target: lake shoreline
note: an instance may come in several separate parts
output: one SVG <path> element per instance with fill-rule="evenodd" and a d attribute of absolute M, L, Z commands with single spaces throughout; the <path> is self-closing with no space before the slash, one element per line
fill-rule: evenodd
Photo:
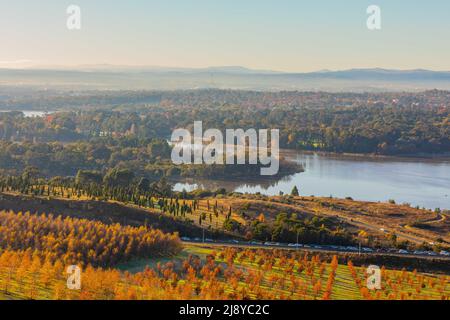
<path fill-rule="evenodd" d="M 384 155 L 369 153 L 368 154 L 362 153 L 341 153 L 325 151 L 298 150 L 294 149 L 280 149 L 280 154 L 284 156 L 288 156 L 294 154 L 316 155 L 324 156 L 337 159 L 341 158 L 344 159 L 349 159 L 376 160 L 380 160 L 387 161 L 385 160 L 402 161 L 415 161 L 446 162 L 450 162 L 450 152 L 441 154 L 423 154 L 423 153 L 404 155 Z"/>

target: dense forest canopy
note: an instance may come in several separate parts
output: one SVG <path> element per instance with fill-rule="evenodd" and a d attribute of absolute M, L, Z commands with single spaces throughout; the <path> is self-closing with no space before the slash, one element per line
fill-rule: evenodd
<path fill-rule="evenodd" d="M 38 118 L 27 118 L 17 111 L 0 114 L 0 138 L 5 141 L 60 142 L 89 141 L 94 138 L 116 138 L 131 137 L 141 139 L 168 139 L 175 128 L 191 128 L 194 121 L 202 120 L 205 128 L 218 128 L 222 130 L 229 128 L 281 129 L 281 147 L 291 149 L 393 155 L 406 155 L 424 153 L 450 153 L 450 91 L 429 91 L 421 93 L 369 93 L 363 94 L 347 93 L 297 92 L 260 92 L 205 90 L 191 91 L 155 92 L 120 92 L 108 93 L 98 92 L 73 94 L 63 97 L 55 94 L 42 97 L 42 93 L 24 97 L 4 97 L 0 102 L 0 108 L 7 110 L 27 109 L 54 110 L 67 110 Z M 135 139 L 131 139 L 125 147 L 132 147 Z"/>

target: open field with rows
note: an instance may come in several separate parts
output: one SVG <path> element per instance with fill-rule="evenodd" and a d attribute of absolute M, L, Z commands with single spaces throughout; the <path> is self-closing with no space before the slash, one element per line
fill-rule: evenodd
<path fill-rule="evenodd" d="M 221 299 L 279 299 L 302 300 L 416 300 L 448 300 L 450 296 L 450 286 L 448 275 L 428 275 L 406 271 L 381 269 L 382 279 L 382 286 L 380 290 L 367 290 L 365 268 L 342 263 L 335 257 L 330 261 L 322 260 L 320 256 L 275 249 L 274 250 L 228 248 L 220 248 L 201 245 L 188 245 L 178 254 L 172 257 L 141 259 L 121 264 L 113 269 L 95 269 L 89 266 L 82 270 L 82 287 L 80 291 L 67 289 L 66 284 L 67 275 L 61 263 L 42 262 L 38 257 L 30 253 L 3 253 L 0 258 L 0 299 L 126 299 L 135 300 L 158 299 L 186 299 L 190 300 Z M 11 264 L 15 261 L 19 261 L 17 268 L 11 269 Z"/>

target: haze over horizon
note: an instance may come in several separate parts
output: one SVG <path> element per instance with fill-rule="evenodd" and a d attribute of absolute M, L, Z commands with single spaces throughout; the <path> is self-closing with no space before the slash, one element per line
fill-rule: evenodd
<path fill-rule="evenodd" d="M 165 68 L 207 68 L 213 66 L 244 66 L 249 69 L 299 73 L 326 70 L 339 70 L 377 68 L 403 70 L 423 69 L 441 71 L 450 70 L 450 43 L 444 40 L 449 38 L 450 22 L 448 18 L 450 2 L 442 0 L 436 0 L 431 3 L 419 1 L 395 1 L 380 0 L 375 3 L 381 8 L 382 30 L 371 31 L 366 28 L 367 7 L 374 3 L 368 0 L 349 0 L 344 4 L 329 0 L 311 1 L 286 0 L 282 3 L 272 0 L 259 1 L 249 0 L 242 3 L 199 0 L 189 3 L 180 0 L 162 1 L 155 0 L 112 3 L 102 0 L 95 1 L 79 0 L 72 2 L 67 1 L 45 0 L 37 2 L 18 0 L 13 3 L 4 0 L 0 0 L 0 33 L 3 49 L 0 53 L 0 68 L 21 68 L 25 67 L 109 65 L 118 66 L 161 66 Z M 67 8 L 71 3 L 81 7 L 82 30 L 70 31 L 66 28 Z"/>
<path fill-rule="evenodd" d="M 355 68 L 351 67 L 343 69 L 318 69 L 307 71 L 300 71 L 296 70 L 286 71 L 270 69 L 257 69 L 241 65 L 219 65 L 200 67 L 178 66 L 146 65 L 123 65 L 103 63 L 97 63 L 78 65 L 24 65 L 12 64 L 8 66 L 2 66 L 2 61 L 0 61 L 0 69 L 11 70 L 50 70 L 73 71 L 134 71 L 138 72 L 157 71 L 188 71 L 197 72 L 206 71 L 211 72 L 215 71 L 220 72 L 234 72 L 238 73 L 242 72 L 261 73 L 298 74 L 327 73 L 357 71 L 375 71 L 406 72 L 418 72 L 422 71 L 439 72 L 450 72 L 450 70 L 442 69 L 408 68 L 403 69 L 397 68 L 367 67 Z"/>

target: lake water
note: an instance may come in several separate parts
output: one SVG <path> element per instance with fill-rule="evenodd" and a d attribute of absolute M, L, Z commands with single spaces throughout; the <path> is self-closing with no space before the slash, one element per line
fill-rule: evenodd
<path fill-rule="evenodd" d="M 432 160 L 393 158 L 382 158 L 339 156 L 293 152 L 285 152 L 284 157 L 303 164 L 306 172 L 296 174 L 280 180 L 274 180 L 237 181 L 189 180 L 178 181 L 175 186 L 175 190 L 180 191 L 184 189 L 190 191 L 200 188 L 212 190 L 223 187 L 230 191 L 235 191 L 245 193 L 255 193 L 259 192 L 266 195 L 278 195 L 281 191 L 288 194 L 296 185 L 302 195 L 330 196 L 342 198 L 351 197 L 356 200 L 377 201 L 387 201 L 392 199 L 399 203 L 409 203 L 414 206 L 418 206 L 433 209 L 437 208 L 450 209 L 450 160 Z"/>

